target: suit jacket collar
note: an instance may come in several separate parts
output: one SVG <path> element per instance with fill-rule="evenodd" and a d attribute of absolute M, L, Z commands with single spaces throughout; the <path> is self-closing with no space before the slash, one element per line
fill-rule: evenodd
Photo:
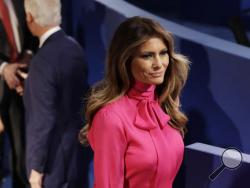
<path fill-rule="evenodd" d="M 41 48 L 47 40 L 47 39 L 51 38 L 49 37 L 51 36 L 55 33 L 61 30 L 62 29 L 58 26 L 57 26 L 55 27 L 54 27 L 45 32 L 39 39 L 39 48 Z"/>
<path fill-rule="evenodd" d="M 26 17 L 24 9 L 24 4 L 22 0 L 12 0 L 12 3 L 14 7 L 15 11 L 17 15 L 17 18 L 21 27 L 25 26 L 26 24 L 26 19 L 25 19 Z"/>

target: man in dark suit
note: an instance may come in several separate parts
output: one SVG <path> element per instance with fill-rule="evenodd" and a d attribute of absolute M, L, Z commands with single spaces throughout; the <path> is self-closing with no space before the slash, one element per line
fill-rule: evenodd
<path fill-rule="evenodd" d="M 0 115 L 6 132 L 10 141 L 12 156 L 12 164 L 13 186 L 15 188 L 24 188 L 28 182 L 25 177 L 24 152 L 24 112 L 22 98 L 15 90 L 16 89 L 22 92 L 22 83 L 16 73 L 21 68 L 26 66 L 20 63 L 25 55 L 35 49 L 35 41 L 28 29 L 26 25 L 23 0 L 0 0 L 0 74 L 1 78 L 0 83 Z M 3 142 L 0 147 L 3 151 Z M 2 168 L 0 163 L 0 172 Z"/>
<path fill-rule="evenodd" d="M 26 116 L 26 162 L 29 179 L 32 188 L 79 188 L 83 186 L 82 178 L 84 174 L 83 169 L 83 163 L 82 148 L 78 140 L 78 134 L 81 127 L 81 111 L 83 104 L 83 96 L 87 89 L 87 71 L 82 49 L 78 43 L 70 37 L 66 36 L 59 26 L 61 21 L 60 9 L 61 7 L 60 0 L 25 0 L 26 20 L 29 28 L 33 35 L 39 37 L 40 43 L 40 48 L 31 61 L 27 80 L 25 82 L 24 97 L 24 101 Z"/>

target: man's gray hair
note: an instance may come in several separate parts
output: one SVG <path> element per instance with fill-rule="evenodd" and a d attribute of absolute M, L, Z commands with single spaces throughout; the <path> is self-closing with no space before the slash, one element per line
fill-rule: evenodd
<path fill-rule="evenodd" d="M 35 22 L 41 26 L 49 26 L 60 25 L 61 23 L 61 5 L 60 0 L 25 0 L 25 10 L 26 12 L 30 12 L 34 18 Z"/>

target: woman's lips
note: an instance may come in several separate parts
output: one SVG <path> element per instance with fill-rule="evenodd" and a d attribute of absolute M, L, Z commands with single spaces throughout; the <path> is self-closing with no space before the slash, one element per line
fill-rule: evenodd
<path fill-rule="evenodd" d="M 159 72 L 153 72 L 149 73 L 149 75 L 155 78 L 160 77 L 163 75 L 163 71 Z"/>

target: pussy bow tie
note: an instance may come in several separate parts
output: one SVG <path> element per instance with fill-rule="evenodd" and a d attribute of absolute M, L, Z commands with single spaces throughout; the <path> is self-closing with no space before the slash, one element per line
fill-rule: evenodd
<path fill-rule="evenodd" d="M 163 111 L 158 103 L 158 101 L 143 99 L 138 103 L 138 109 L 135 117 L 135 121 L 134 123 L 136 127 L 146 130 L 150 130 L 158 127 L 159 126 L 162 130 L 166 124 L 167 126 L 168 121 L 170 120 L 170 116 L 163 112 Z"/>
<path fill-rule="evenodd" d="M 170 116 L 165 113 L 160 106 L 158 101 L 155 96 L 155 90 L 156 86 L 154 85 L 145 84 L 137 81 L 129 91 L 128 94 L 129 97 L 138 101 L 137 106 L 137 110 L 134 122 L 135 126 L 141 129 L 148 130 L 150 130 L 159 127 L 163 129 L 165 125 L 167 125 L 168 121 L 170 120 Z"/>

